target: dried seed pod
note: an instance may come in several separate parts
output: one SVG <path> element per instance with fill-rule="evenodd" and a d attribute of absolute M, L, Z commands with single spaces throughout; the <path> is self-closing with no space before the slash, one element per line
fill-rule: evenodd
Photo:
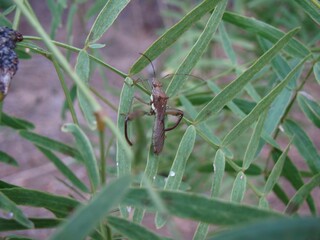
<path fill-rule="evenodd" d="M 16 42 L 19 42 L 23 40 L 22 34 L 18 32 L 7 27 L 0 27 L 0 103 L 4 99 L 8 92 L 10 84 L 12 78 L 15 74 L 18 68 L 18 58 L 14 50 L 16 46 Z"/>

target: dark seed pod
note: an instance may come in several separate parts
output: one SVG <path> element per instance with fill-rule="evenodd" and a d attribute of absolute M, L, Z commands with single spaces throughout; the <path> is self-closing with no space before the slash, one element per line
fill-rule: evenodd
<path fill-rule="evenodd" d="M 16 42 L 19 42 L 23 40 L 22 34 L 18 32 L 7 27 L 0 27 L 0 103 L 4 99 L 8 92 L 10 85 L 11 80 L 14 75 L 18 69 L 18 59 L 14 49 L 16 46 Z"/>

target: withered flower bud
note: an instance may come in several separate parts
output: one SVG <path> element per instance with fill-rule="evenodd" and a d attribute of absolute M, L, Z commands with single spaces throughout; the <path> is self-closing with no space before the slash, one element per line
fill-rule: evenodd
<path fill-rule="evenodd" d="M 22 34 L 18 32 L 7 27 L 0 27 L 0 103 L 4 99 L 8 92 L 10 85 L 11 80 L 14 75 L 18 69 L 18 58 L 14 50 L 16 46 L 16 42 L 19 42 L 23 40 Z"/>

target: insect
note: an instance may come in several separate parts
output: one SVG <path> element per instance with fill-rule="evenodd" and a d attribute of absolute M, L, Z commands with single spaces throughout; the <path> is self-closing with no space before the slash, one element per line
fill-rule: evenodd
<path fill-rule="evenodd" d="M 151 108 L 149 112 L 142 111 L 140 110 L 130 113 L 126 116 L 125 123 L 125 136 L 128 143 L 132 146 L 132 142 L 129 139 L 127 129 L 128 122 L 136 118 L 144 115 L 155 116 L 155 120 L 154 122 L 152 139 L 153 147 L 153 152 L 158 155 L 163 149 L 165 137 L 165 132 L 175 129 L 181 121 L 184 115 L 183 111 L 178 109 L 170 108 L 167 105 L 168 97 L 163 90 L 161 82 L 156 79 L 154 67 L 151 60 L 145 55 L 141 54 L 143 56 L 147 58 L 151 65 L 153 69 L 153 77 L 150 85 L 151 85 L 152 90 L 150 98 L 150 102 Z M 165 119 L 166 115 L 172 115 L 177 117 L 177 122 L 172 126 L 165 129 Z"/>
<path fill-rule="evenodd" d="M 14 50 L 17 42 L 24 40 L 22 34 L 18 32 L 7 27 L 0 27 L 0 102 L 4 99 L 8 92 L 10 85 L 11 80 L 13 76 L 14 76 L 18 69 L 18 58 Z"/>

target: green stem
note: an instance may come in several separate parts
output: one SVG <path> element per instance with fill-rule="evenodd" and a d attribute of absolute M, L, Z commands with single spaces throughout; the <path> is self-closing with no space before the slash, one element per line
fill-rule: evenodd
<path fill-rule="evenodd" d="M 105 134 L 103 130 L 99 130 L 99 134 L 100 152 L 100 169 L 101 183 L 104 184 L 105 184 L 106 180 L 106 167 L 105 150 Z"/>
<path fill-rule="evenodd" d="M 58 75 L 59 80 L 65 95 L 68 106 L 69 109 L 74 123 L 78 125 L 79 125 L 79 123 L 76 114 L 73 104 L 68 87 L 67 86 L 64 78 L 59 65 L 55 58 L 51 58 L 51 59 L 53 63 L 55 68 Z"/>
<path fill-rule="evenodd" d="M 128 75 L 124 73 L 119 70 L 108 64 L 96 57 L 90 54 L 88 54 L 91 59 L 99 64 L 100 64 L 105 67 L 112 71 L 118 75 L 124 78 Z M 64 43 L 52 40 L 50 40 L 52 44 L 74 52 L 79 52 L 84 49 L 82 49 L 78 48 Z M 40 37 L 28 36 L 24 36 L 25 41 L 26 40 L 31 40 L 42 41 L 44 40 Z"/>
<path fill-rule="evenodd" d="M 101 100 L 105 103 L 116 112 L 118 112 L 118 111 L 117 107 L 112 104 L 109 100 L 105 98 L 95 89 L 91 87 L 90 86 L 90 90 Z"/>

